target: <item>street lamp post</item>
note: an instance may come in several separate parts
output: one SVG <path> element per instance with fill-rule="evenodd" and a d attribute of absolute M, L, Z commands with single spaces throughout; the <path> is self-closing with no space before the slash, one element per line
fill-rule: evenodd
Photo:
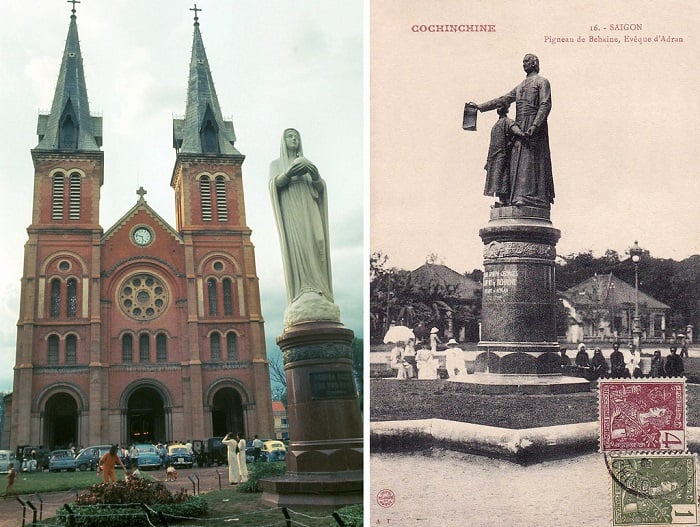
<path fill-rule="evenodd" d="M 638 265 L 644 250 L 639 246 L 637 241 L 635 241 L 633 246 L 629 249 L 629 253 L 634 264 L 635 272 L 635 309 L 632 332 L 633 338 L 633 343 L 641 353 L 641 339 L 642 331 L 640 323 L 639 310 L 639 296 Z"/>

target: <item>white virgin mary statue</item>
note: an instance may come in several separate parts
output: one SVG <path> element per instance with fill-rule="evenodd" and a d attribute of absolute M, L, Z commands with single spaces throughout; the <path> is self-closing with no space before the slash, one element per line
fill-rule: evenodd
<path fill-rule="evenodd" d="M 304 156 L 299 131 L 290 128 L 285 130 L 282 137 L 279 158 L 271 163 L 269 187 L 280 240 L 287 296 L 284 325 L 288 327 L 298 323 L 323 320 L 340 321 L 339 307 L 333 303 L 326 190 L 326 186 L 315 165 Z"/>

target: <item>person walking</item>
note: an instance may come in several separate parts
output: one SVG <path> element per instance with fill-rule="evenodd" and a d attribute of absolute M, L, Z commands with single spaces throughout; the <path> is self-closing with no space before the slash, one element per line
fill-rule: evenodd
<path fill-rule="evenodd" d="M 241 480 L 241 476 L 238 457 L 239 450 L 238 441 L 232 437 L 232 433 L 228 433 L 222 440 L 222 444 L 225 444 L 227 448 L 227 456 L 229 468 L 229 483 L 232 485 L 237 485 Z"/>
<path fill-rule="evenodd" d="M 119 464 L 126 473 L 126 468 L 117 453 L 118 449 L 118 445 L 115 444 L 111 446 L 110 450 L 102 456 L 98 465 L 97 472 L 98 476 L 101 470 L 103 473 L 103 483 L 116 482 L 115 466 Z"/>
<path fill-rule="evenodd" d="M 13 488 L 17 473 L 14 467 L 14 463 L 11 463 L 8 465 L 7 482 L 5 491 L 4 496 L 8 496 L 11 491 L 14 491 L 14 488 Z"/>

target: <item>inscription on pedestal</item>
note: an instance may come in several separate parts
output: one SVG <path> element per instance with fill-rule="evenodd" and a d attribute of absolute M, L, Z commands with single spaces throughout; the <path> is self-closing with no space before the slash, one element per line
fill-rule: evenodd
<path fill-rule="evenodd" d="M 312 399 L 329 399 L 352 398 L 356 397 L 356 390 L 352 373 L 347 371 L 323 371 L 321 372 L 314 372 L 310 373 L 310 386 Z"/>
<path fill-rule="evenodd" d="M 488 270 L 484 272 L 483 281 L 483 299 L 489 301 L 499 301 L 509 299 L 512 295 L 517 286 L 519 273 L 517 269 L 502 269 L 498 270 Z"/>

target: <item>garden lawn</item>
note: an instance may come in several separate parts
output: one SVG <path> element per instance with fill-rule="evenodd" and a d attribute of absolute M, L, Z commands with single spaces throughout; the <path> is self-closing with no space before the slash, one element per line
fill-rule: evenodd
<path fill-rule="evenodd" d="M 73 472 L 44 472 L 18 473 L 14 486 L 14 490 L 16 494 L 24 495 L 37 493 L 41 494 L 51 492 L 71 490 L 75 489 L 79 490 L 87 488 L 95 484 L 103 482 L 103 477 L 101 473 L 98 477 L 94 471 L 86 471 L 84 472 L 77 471 Z M 116 475 L 118 480 L 124 480 L 124 475 L 122 470 L 117 470 Z"/>
<path fill-rule="evenodd" d="M 598 421 L 598 400 L 596 391 L 585 393 L 546 395 L 484 395 L 473 393 L 473 389 L 467 384 L 438 380 L 409 381 L 392 379 L 370 379 L 370 421 L 408 420 L 437 418 L 461 422 L 516 429 Z M 687 384 L 687 426 L 700 426 L 700 385 Z"/>

